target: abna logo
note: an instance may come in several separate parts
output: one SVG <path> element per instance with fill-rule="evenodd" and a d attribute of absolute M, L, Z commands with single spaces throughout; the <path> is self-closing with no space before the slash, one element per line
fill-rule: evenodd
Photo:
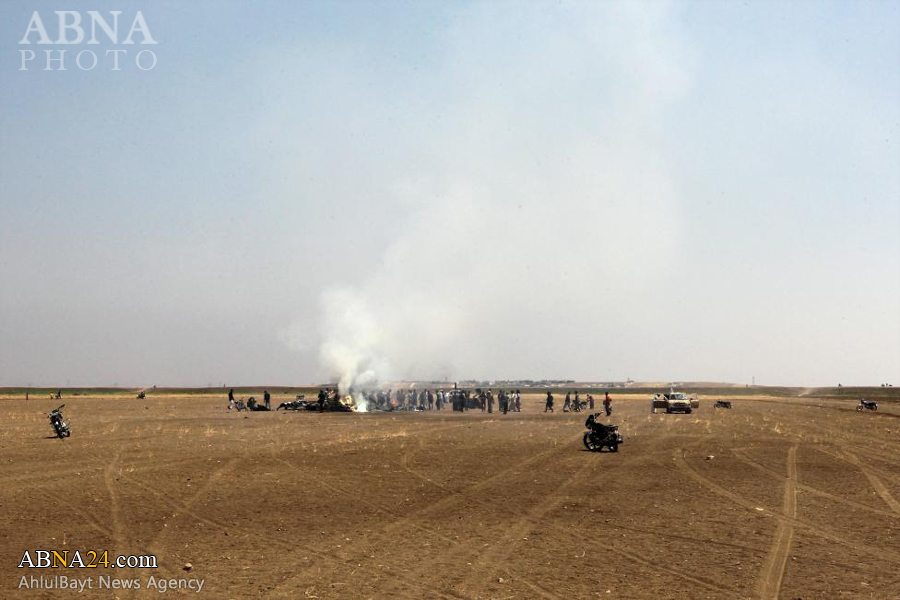
<path fill-rule="evenodd" d="M 58 35 L 55 41 L 49 36 L 38 11 L 34 11 L 23 37 L 19 42 L 20 45 L 30 45 L 34 36 L 37 45 L 79 45 L 85 40 L 85 29 L 82 25 L 82 15 L 77 11 L 55 11 Z M 98 29 L 112 44 L 119 45 L 119 16 L 122 11 L 109 11 L 110 17 L 109 22 L 97 11 L 86 11 L 90 18 L 90 38 L 85 44 L 92 45 L 100 44 L 97 38 Z M 140 44 L 157 44 L 152 35 L 141 11 L 137 11 L 122 45 L 133 45 L 137 33 L 140 37 Z M 44 50 L 46 57 L 46 65 L 43 70 L 66 70 L 66 50 L 48 50 Z M 82 70 L 93 70 L 99 62 L 98 55 L 91 50 L 83 50 L 75 56 L 75 65 Z M 145 49 L 135 54 L 135 66 L 144 71 L 153 69 L 157 63 L 157 57 L 151 50 Z M 128 49 L 110 49 L 105 51 L 104 59 L 113 71 L 120 71 L 119 60 L 121 55 L 128 56 Z M 28 63 L 36 58 L 35 50 L 21 49 L 21 66 L 19 70 L 29 71 Z"/>

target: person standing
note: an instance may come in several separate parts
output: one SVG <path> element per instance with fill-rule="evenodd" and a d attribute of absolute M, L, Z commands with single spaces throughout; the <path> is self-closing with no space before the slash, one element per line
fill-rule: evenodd
<path fill-rule="evenodd" d="M 552 393 L 548 390 L 545 405 L 545 412 L 554 412 L 553 403 L 554 405 L 554 399 Z"/>
<path fill-rule="evenodd" d="M 515 411 L 517 412 L 521 412 L 521 403 L 520 390 L 516 390 L 515 395 Z"/>
<path fill-rule="evenodd" d="M 604 409 L 607 416 L 611 416 L 611 399 L 608 392 L 606 392 L 605 395 L 603 402 Z"/>
<path fill-rule="evenodd" d="M 264 389 L 264 403 L 267 409 L 270 409 L 270 401 L 271 397 L 268 391 Z"/>
<path fill-rule="evenodd" d="M 491 390 L 489 389 L 486 394 L 487 410 L 488 413 L 492 413 L 493 409 L 494 398 Z"/>
<path fill-rule="evenodd" d="M 571 408 L 571 394 L 572 393 L 568 392 L 567 393 L 564 400 L 563 412 L 569 412 Z"/>
<path fill-rule="evenodd" d="M 326 393 L 324 389 L 320 389 L 317 399 L 318 399 L 319 411 L 320 413 L 324 412 L 324 408 L 326 397 Z"/>
<path fill-rule="evenodd" d="M 595 407 L 593 395 L 589 394 L 588 393 L 587 398 L 589 405 L 590 410 L 593 411 Z"/>

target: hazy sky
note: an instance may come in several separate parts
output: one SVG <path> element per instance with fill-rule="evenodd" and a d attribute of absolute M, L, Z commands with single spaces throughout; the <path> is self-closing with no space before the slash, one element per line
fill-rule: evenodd
<path fill-rule="evenodd" d="M 79 3 L 48 1 L 0 4 L 0 385 L 138 385 L 301 384 L 372 369 L 377 377 L 711 380 L 803 385 L 900 383 L 900 2 L 592 2 L 107 2 Z M 51 38 L 58 37 L 55 11 L 77 9 L 120 10 L 120 43 L 139 9 L 158 45 L 111 45 L 18 45 L 36 8 Z M 45 49 L 67 49 L 66 71 L 45 71 Z M 82 72 L 73 57 L 86 48 L 99 54 L 98 67 Z M 141 72 L 133 56 L 145 48 L 156 52 L 157 67 Z M 111 48 L 128 49 L 117 72 L 103 53 Z M 38 58 L 21 72 L 21 49 L 34 49 Z"/>

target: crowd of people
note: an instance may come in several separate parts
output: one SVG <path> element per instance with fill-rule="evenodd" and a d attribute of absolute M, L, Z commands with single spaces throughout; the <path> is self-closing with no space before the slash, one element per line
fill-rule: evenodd
<path fill-rule="evenodd" d="M 499 413 L 521 412 L 521 390 L 497 390 L 477 388 L 471 390 L 454 388 L 450 390 L 438 389 L 377 390 L 353 391 L 352 396 L 343 401 L 337 388 L 321 388 L 316 396 L 319 412 L 339 407 L 349 411 L 350 404 L 365 404 L 365 410 L 398 411 L 440 411 L 449 409 L 456 412 L 479 411 L 492 414 L 496 408 Z M 580 391 L 566 392 L 562 412 L 578 412 L 595 409 L 594 395 L 588 394 L 582 399 Z M 230 390 L 228 396 L 228 411 L 237 408 L 239 412 L 244 408 L 242 400 L 234 401 L 234 391 Z M 271 397 L 268 391 L 264 391 L 261 408 L 247 407 L 253 410 L 269 410 Z M 544 412 L 554 412 L 554 398 L 552 392 L 547 391 Z M 611 399 L 607 391 L 602 402 L 607 417 L 612 413 Z M 250 399 L 255 405 L 255 398 Z"/>
<path fill-rule="evenodd" d="M 384 390 L 357 392 L 369 409 L 392 410 L 439 411 L 449 409 L 459 412 L 474 410 L 490 413 L 494 413 L 495 403 L 498 411 L 504 414 L 521 411 L 521 391 L 498 390 L 496 394 L 490 389 L 463 390 L 455 388 L 451 390 L 435 389 Z"/>

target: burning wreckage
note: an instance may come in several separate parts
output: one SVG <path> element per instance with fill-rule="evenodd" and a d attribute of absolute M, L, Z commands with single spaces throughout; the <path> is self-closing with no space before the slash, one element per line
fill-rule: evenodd
<path fill-rule="evenodd" d="M 351 396 L 342 398 L 337 388 L 331 390 L 323 389 L 319 391 L 316 401 L 309 401 L 305 400 L 303 395 L 298 395 L 294 401 L 282 403 L 278 408 L 283 408 L 287 410 L 299 411 L 302 410 L 324 412 L 353 412 L 355 407 Z"/>
<path fill-rule="evenodd" d="M 421 389 L 395 390 L 350 388 L 346 394 L 341 394 L 338 388 L 323 388 L 319 392 L 315 401 L 306 400 L 303 395 L 298 395 L 295 400 L 281 403 L 275 410 L 334 412 L 341 412 L 440 411 L 448 407 L 455 411 L 479 410 L 493 412 L 495 398 L 499 412 L 521 412 L 521 396 L 519 392 L 499 391 L 496 398 L 490 390 L 463 390 L 455 388 L 451 390 L 435 389 Z"/>
<path fill-rule="evenodd" d="M 377 389 L 363 389 L 352 387 L 343 394 L 339 387 L 320 389 L 315 400 L 307 400 L 304 394 L 298 394 L 294 400 L 281 402 L 274 411 L 346 412 L 439 411 L 449 408 L 458 412 L 474 410 L 491 413 L 495 407 L 500 413 L 521 412 L 521 395 L 519 390 L 498 390 L 496 397 L 490 389 L 465 390 L 456 388 L 450 389 L 416 389 L 412 385 L 408 390 Z M 270 411 L 268 397 L 265 403 L 258 403 L 254 397 L 234 401 L 229 395 L 229 411 L 234 407 L 238 412 L 249 411 Z"/>

